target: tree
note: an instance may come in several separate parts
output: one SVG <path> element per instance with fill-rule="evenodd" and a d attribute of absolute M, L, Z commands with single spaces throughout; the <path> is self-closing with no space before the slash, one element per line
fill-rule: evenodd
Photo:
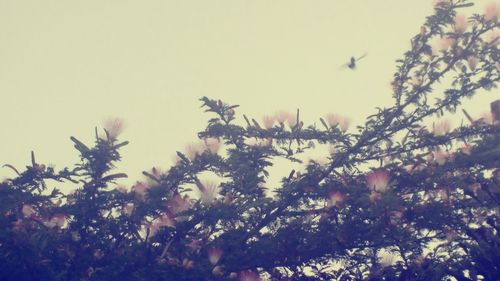
<path fill-rule="evenodd" d="M 499 202 L 500 198 L 500 134 L 499 101 L 492 103 L 490 117 L 475 120 L 464 110 L 467 121 L 453 130 L 441 118 L 428 130 L 424 123 L 447 112 L 457 112 L 464 98 L 471 98 L 479 90 L 493 90 L 499 81 L 498 6 L 492 4 L 484 15 L 460 16 L 456 12 L 473 4 L 466 0 L 436 2 L 434 14 L 428 17 L 419 34 L 411 39 L 412 47 L 397 64 L 393 85 L 394 105 L 379 109 L 354 131 L 347 130 L 347 120 L 337 115 L 331 115 L 312 125 L 305 125 L 297 113 L 266 117 L 262 124 L 244 115 L 243 121 L 236 118 L 236 106 L 204 97 L 201 105 L 212 115 L 205 130 L 199 133 L 200 143 L 191 145 L 185 153 L 178 152 L 178 163 L 163 174 L 157 168 L 145 173 L 146 181 L 137 183 L 130 189 L 115 186 L 114 181 L 127 175 L 113 172 L 114 163 L 121 160 L 119 150 L 128 143 L 118 141 L 116 128 L 106 128 L 104 137 L 96 130 L 95 145 L 90 147 L 75 138 L 71 138 L 82 160 L 73 167 L 58 171 L 37 162 L 32 152 L 32 163 L 22 172 L 7 164 L 18 176 L 0 183 L 0 280 L 362 280 L 498 280 L 500 276 Z M 264 192 L 270 168 L 277 158 L 303 164 L 303 171 L 292 170 L 271 193 Z M 302 156 L 322 145 L 332 148 L 325 161 L 303 161 Z M 68 194 L 52 187 L 53 181 L 74 183 L 76 191 Z M 204 181 L 208 174 L 219 179 L 219 183 Z M 436 90 L 436 85 L 445 86 L 445 90 Z"/>

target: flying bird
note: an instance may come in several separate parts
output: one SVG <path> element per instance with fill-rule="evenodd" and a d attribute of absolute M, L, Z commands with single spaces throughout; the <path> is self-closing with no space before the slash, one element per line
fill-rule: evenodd
<path fill-rule="evenodd" d="M 343 67 L 340 68 L 344 68 L 347 67 L 353 70 L 356 69 L 357 63 L 360 60 L 367 56 L 367 53 L 366 53 L 361 56 L 357 58 L 356 58 L 353 56 L 351 57 L 349 62 L 341 66 Z"/>

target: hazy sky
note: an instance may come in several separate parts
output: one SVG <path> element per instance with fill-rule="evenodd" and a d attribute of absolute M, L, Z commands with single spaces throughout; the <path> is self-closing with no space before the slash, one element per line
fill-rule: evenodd
<path fill-rule="evenodd" d="M 128 173 L 132 181 L 140 178 L 141 171 L 156 166 L 168 169 L 176 150 L 183 150 L 188 142 L 195 140 L 197 132 L 203 129 L 208 116 L 200 108 L 199 97 L 206 96 L 241 105 L 239 111 L 260 120 L 262 116 L 282 109 L 294 112 L 298 107 L 306 121 L 314 122 L 327 113 L 338 113 L 350 116 L 356 124 L 375 111 L 373 107 L 388 105 L 391 101 L 390 81 L 395 70 L 395 62 L 410 47 L 410 40 L 433 9 L 431 0 L 315 0 L 268 0 L 170 1 L 88 0 L 82 1 L 0 0 L 0 119 L 1 129 L 0 164 L 10 163 L 21 168 L 29 163 L 29 152 L 34 149 L 40 163 L 54 163 L 57 169 L 75 163 L 78 158 L 69 137 L 74 136 L 89 143 L 93 140 L 94 128 L 111 116 L 123 117 L 127 127 L 121 138 L 131 141 L 123 150 L 124 161 L 119 165 L 120 171 Z M 490 101 L 500 98 L 497 92 L 481 93 L 474 105 L 468 105 L 472 113 L 487 111 Z M 367 51 L 368 56 L 362 60 L 357 71 L 338 70 L 353 55 L 361 55 Z M 0 178 L 14 176 L 10 170 L 1 168 Z M 488 1 L 476 1 L 476 10 L 480 12 Z"/>

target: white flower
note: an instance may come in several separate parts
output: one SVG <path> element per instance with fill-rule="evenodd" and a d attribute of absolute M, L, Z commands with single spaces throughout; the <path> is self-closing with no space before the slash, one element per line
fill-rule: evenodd
<path fill-rule="evenodd" d="M 450 121 L 446 119 L 444 119 L 437 121 L 433 126 L 433 132 L 435 136 L 441 136 L 445 135 L 450 132 L 451 128 L 451 126 Z"/>
<path fill-rule="evenodd" d="M 218 188 L 219 184 L 215 182 L 211 181 L 203 181 L 205 182 L 199 184 L 198 189 L 199 187 L 200 199 L 203 205 L 210 205 L 215 202 L 216 199 L 218 195 Z"/>

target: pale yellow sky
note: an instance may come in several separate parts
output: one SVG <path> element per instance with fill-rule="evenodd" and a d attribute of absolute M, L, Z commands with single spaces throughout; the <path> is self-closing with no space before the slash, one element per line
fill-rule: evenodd
<path fill-rule="evenodd" d="M 0 118 L 1 129 L 0 164 L 7 163 L 22 167 L 29 163 L 29 151 L 34 150 L 40 162 L 55 164 L 57 169 L 76 162 L 78 158 L 69 137 L 74 136 L 88 142 L 93 140 L 94 127 L 110 116 L 123 117 L 128 126 L 122 137 L 132 142 L 123 151 L 124 161 L 119 166 L 121 171 L 128 173 L 131 181 L 139 179 L 142 171 L 153 166 L 168 168 L 175 150 L 183 150 L 187 143 L 194 140 L 209 116 L 200 110 L 198 98 L 206 96 L 241 105 L 240 112 L 257 118 L 282 109 L 294 111 L 299 107 L 306 121 L 314 122 L 327 113 L 338 113 L 350 116 L 358 124 L 377 107 L 391 103 L 390 83 L 395 67 L 395 62 L 409 47 L 411 37 L 418 32 L 426 16 L 432 12 L 432 0 L 366 0 L 362 1 L 342 0 L 274 0 L 166 1 L 92 0 L 80 1 L 0 0 Z M 500 98 L 497 91 L 479 94 L 476 103 L 468 107 L 473 114 L 486 111 L 490 101 Z M 357 71 L 338 70 L 352 55 L 360 55 L 367 52 L 368 56 L 362 60 Z M 476 1 L 476 7 L 467 11 L 481 11 L 488 0 Z M 0 178 L 14 176 L 10 170 L 2 168 Z"/>

